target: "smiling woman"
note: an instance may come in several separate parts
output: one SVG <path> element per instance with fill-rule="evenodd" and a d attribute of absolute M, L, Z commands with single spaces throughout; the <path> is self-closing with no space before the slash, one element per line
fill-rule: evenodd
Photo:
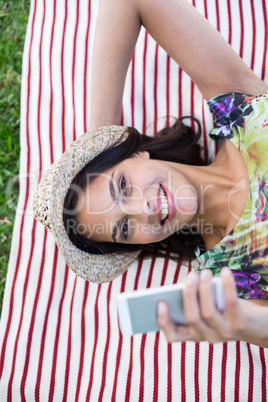
<path fill-rule="evenodd" d="M 140 134 L 133 128 L 125 129 L 128 133 L 127 139 L 120 144 L 105 150 L 89 162 L 85 166 L 74 178 L 65 198 L 63 219 L 66 230 L 73 244 L 84 251 L 106 254 L 111 252 L 134 251 L 142 250 L 142 255 L 159 255 L 168 249 L 188 258 L 194 256 L 194 250 L 196 246 L 203 243 L 201 237 L 194 231 L 186 230 L 196 214 L 196 193 L 193 193 L 193 186 L 177 168 L 179 164 L 200 166 L 205 164 L 201 156 L 201 147 L 197 142 L 200 136 L 200 127 L 198 123 L 198 134 L 194 133 L 192 129 L 184 124 L 181 117 L 172 127 L 162 130 L 154 137 L 148 137 Z M 177 233 L 183 224 L 183 231 Z M 176 200 L 181 200 L 179 205 Z"/>

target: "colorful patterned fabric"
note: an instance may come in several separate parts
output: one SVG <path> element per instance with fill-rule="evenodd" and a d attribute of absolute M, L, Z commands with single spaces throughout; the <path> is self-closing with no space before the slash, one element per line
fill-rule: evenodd
<path fill-rule="evenodd" d="M 218 276 L 222 268 L 226 266 L 232 269 L 240 297 L 248 299 L 253 298 L 268 299 L 268 173 L 268 94 L 257 96 L 251 96 L 238 93 L 228 93 L 209 100 L 208 104 L 215 120 L 216 126 L 210 133 L 211 137 L 220 142 L 225 138 L 229 139 L 237 148 L 243 157 L 248 170 L 250 191 L 246 207 L 240 219 L 234 229 L 221 241 L 214 247 L 197 258 L 193 263 L 195 270 L 199 271 L 204 268 L 212 269 L 214 275 Z"/>

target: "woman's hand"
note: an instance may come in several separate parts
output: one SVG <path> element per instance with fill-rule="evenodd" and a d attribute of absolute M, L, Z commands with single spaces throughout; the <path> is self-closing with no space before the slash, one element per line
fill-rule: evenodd
<path fill-rule="evenodd" d="M 202 270 L 200 277 L 192 271 L 188 274 L 183 294 L 184 310 L 189 326 L 177 325 L 170 320 L 167 303 L 159 302 L 158 307 L 158 324 L 164 332 L 167 338 L 168 342 L 179 341 L 183 342 L 189 340 L 197 342 L 202 341 L 207 341 L 210 343 L 223 342 L 231 340 L 243 340 L 255 344 L 259 346 L 268 347 L 268 307 L 255 304 L 248 300 L 238 299 L 234 279 L 230 269 L 224 268 L 221 272 L 221 278 L 223 283 L 226 305 L 226 312 L 220 313 L 216 308 L 213 300 L 212 289 L 212 272 L 208 270 Z"/>

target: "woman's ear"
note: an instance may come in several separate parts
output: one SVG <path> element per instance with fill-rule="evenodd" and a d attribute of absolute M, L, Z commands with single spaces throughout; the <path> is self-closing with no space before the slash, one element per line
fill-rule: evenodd
<path fill-rule="evenodd" d="M 142 158 L 146 159 L 150 159 L 150 155 L 148 151 L 139 151 L 141 152 L 137 152 L 137 155 Z"/>

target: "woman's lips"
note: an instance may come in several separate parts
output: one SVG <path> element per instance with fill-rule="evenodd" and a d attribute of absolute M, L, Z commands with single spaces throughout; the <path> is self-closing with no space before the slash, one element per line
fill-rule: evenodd
<path fill-rule="evenodd" d="M 162 186 L 166 194 L 167 199 L 169 207 L 168 217 L 167 218 L 165 222 L 169 221 L 174 218 L 177 212 L 177 210 L 175 204 L 175 200 L 172 193 L 163 185 Z"/>
<path fill-rule="evenodd" d="M 165 223 L 169 221 L 175 217 L 177 210 L 175 205 L 175 201 L 173 195 L 165 186 L 161 184 L 162 187 L 166 194 L 167 201 L 169 206 L 168 216 L 166 220 L 163 222 Z M 160 185 L 159 187 L 157 197 L 158 217 L 159 222 L 161 225 L 162 219 L 162 204 L 160 196 Z"/>

